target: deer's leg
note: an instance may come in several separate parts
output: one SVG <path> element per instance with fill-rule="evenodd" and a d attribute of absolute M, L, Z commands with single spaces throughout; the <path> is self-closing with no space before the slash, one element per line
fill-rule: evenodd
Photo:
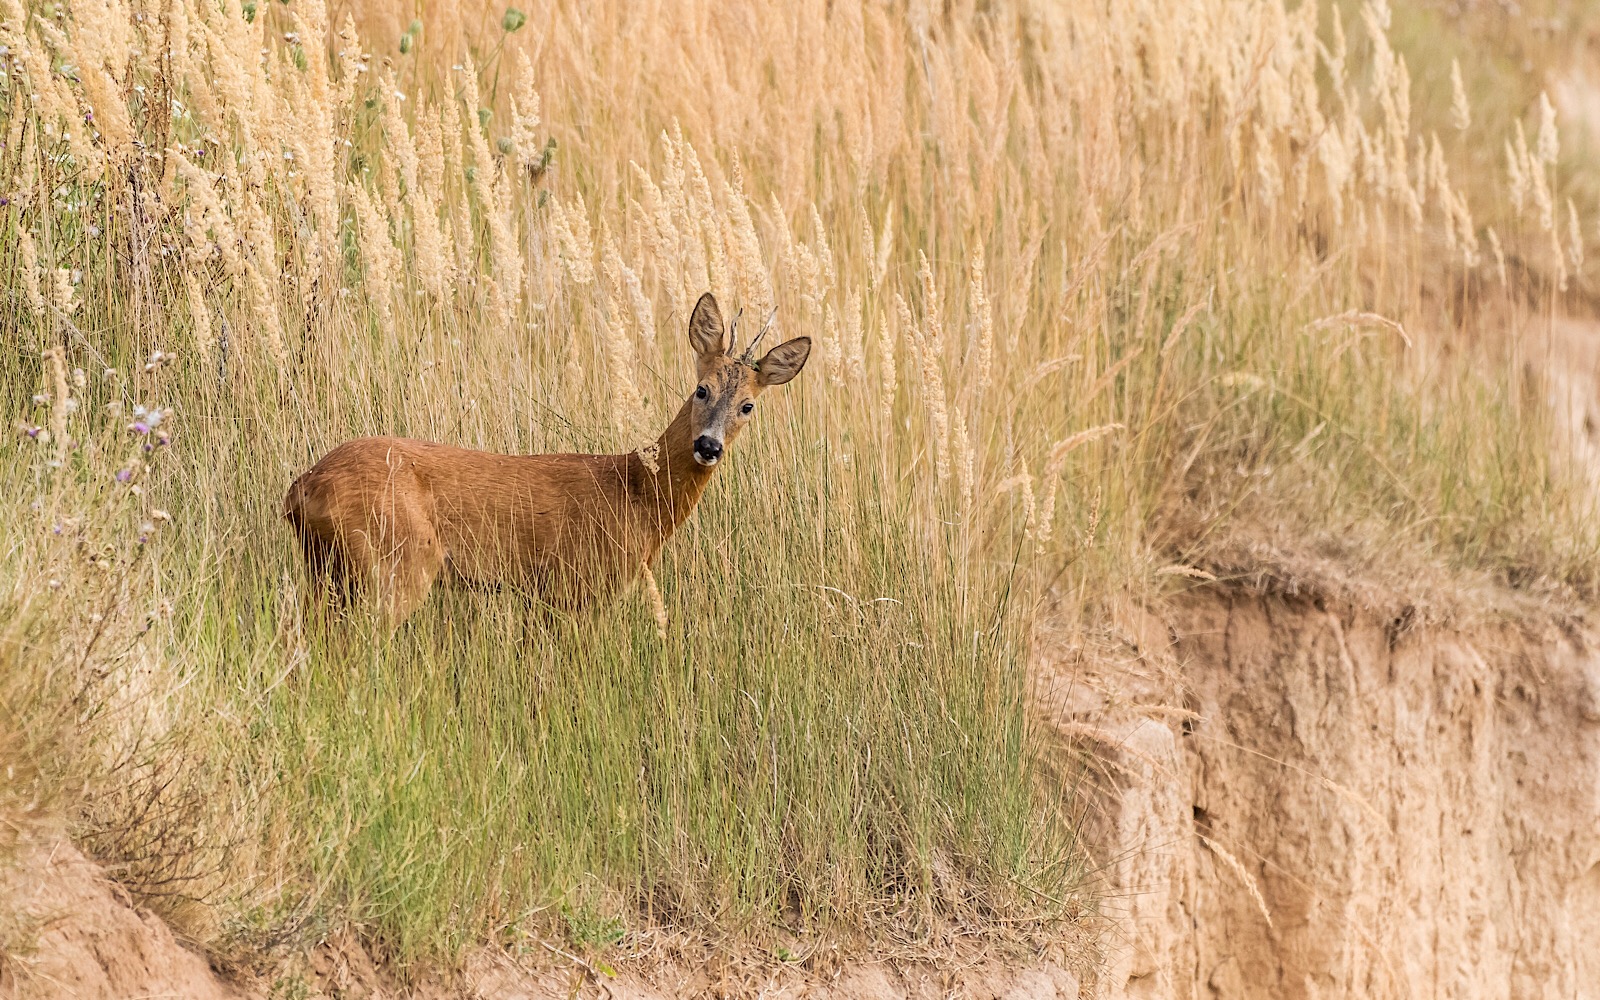
<path fill-rule="evenodd" d="M 379 562 L 375 597 L 395 628 L 401 625 L 426 599 L 443 567 L 444 552 L 431 523 L 409 504 L 397 504 L 387 532 L 379 533 L 383 552 Z"/>
<path fill-rule="evenodd" d="M 301 613 L 303 622 L 325 621 L 330 613 L 340 611 L 348 605 L 355 581 L 351 579 L 348 540 L 340 533 L 338 523 L 296 507 L 289 519 L 295 533 L 305 568 L 305 585 L 301 593 Z"/>
<path fill-rule="evenodd" d="M 308 622 L 324 622 L 330 613 L 340 610 L 348 603 L 349 593 L 347 569 L 340 547 L 321 536 L 308 532 L 300 532 L 299 538 L 306 568 L 306 587 L 302 594 L 301 619 Z"/>
<path fill-rule="evenodd" d="M 403 624 L 427 597 L 443 566 L 443 551 L 432 525 L 413 501 L 401 496 L 391 498 L 369 513 L 367 526 L 350 537 L 344 553 L 352 583 L 358 583 L 366 601 L 396 628 Z"/>

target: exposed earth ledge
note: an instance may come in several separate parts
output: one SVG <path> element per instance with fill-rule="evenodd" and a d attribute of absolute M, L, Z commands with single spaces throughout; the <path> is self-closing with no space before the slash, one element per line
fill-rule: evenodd
<path fill-rule="evenodd" d="M 1106 764 L 1100 784 L 1099 841 L 1113 883 L 1107 903 L 1120 929 L 1098 995 L 1181 1000 L 1289 1000 L 1326 997 L 1574 998 L 1600 996 L 1600 660 L 1594 635 L 1572 624 L 1499 621 L 1458 626 L 1418 625 L 1342 602 L 1212 585 L 1177 600 L 1160 618 L 1140 610 L 1124 628 L 1129 655 L 1055 672 L 1054 715 L 1067 733 L 1091 742 Z"/>

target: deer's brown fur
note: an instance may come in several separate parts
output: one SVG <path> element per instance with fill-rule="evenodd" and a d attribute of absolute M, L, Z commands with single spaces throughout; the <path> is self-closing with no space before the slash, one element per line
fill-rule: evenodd
<path fill-rule="evenodd" d="M 778 345 L 758 362 L 728 355 L 720 312 L 709 292 L 696 305 L 688 335 L 697 352 L 698 386 L 657 441 L 654 470 L 637 452 L 615 455 L 503 455 L 396 437 L 361 438 L 338 445 L 291 485 L 282 507 L 315 578 L 339 592 L 371 595 L 396 624 L 410 616 L 440 579 L 482 586 L 512 585 L 558 608 L 571 611 L 612 594 L 634 580 L 698 503 L 723 453 L 749 417 L 748 407 L 766 386 L 789 381 L 804 365 L 811 343 L 804 337 Z"/>

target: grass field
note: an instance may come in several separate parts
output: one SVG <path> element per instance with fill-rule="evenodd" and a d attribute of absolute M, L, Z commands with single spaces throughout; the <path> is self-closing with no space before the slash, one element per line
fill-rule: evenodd
<path fill-rule="evenodd" d="M 1467 26 L 1380 5 L 1163 4 L 551 3 L 532 15 L 500 8 L 212 2 L 3 2 L 0 258 L 6 301 L 0 383 L 12 432 L 0 452 L 0 761 L 9 768 L 0 817 L 64 823 L 132 889 L 224 954 L 254 956 L 349 923 L 402 962 L 557 933 L 598 951 L 641 926 L 928 937 L 953 916 L 1042 933 L 1093 908 L 1093 879 L 1076 838 L 1071 770 L 1047 761 L 1028 714 L 1030 632 L 1043 608 L 1092 632 L 1111 596 L 1146 598 L 1199 575 L 1251 532 L 1571 597 L 1592 595 L 1597 534 L 1587 500 L 1558 458 L 1540 389 L 1522 375 L 1542 318 L 1583 299 L 1596 207 L 1534 75 L 1485 56 Z M 339 440 L 382 431 L 502 451 L 627 451 L 650 442 L 692 387 L 687 310 L 703 291 L 818 346 L 800 379 L 769 394 L 696 513 L 656 566 L 667 626 L 639 591 L 572 621 L 532 615 L 511 595 L 440 594 L 398 635 L 356 619 L 331 632 L 302 622 L 298 560 L 278 506 L 290 480 Z"/>

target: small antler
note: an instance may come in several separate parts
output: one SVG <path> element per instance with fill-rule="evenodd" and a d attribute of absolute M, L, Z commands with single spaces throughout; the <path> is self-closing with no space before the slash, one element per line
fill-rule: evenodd
<path fill-rule="evenodd" d="M 746 348 L 739 360 L 746 364 L 753 364 L 753 352 L 772 324 L 778 308 L 774 307 L 767 318 L 758 334 Z"/>
<path fill-rule="evenodd" d="M 737 326 L 743 311 L 742 305 L 737 311 L 731 322 L 729 334 L 729 338 L 728 354 L 731 355 L 736 348 L 737 342 Z"/>

